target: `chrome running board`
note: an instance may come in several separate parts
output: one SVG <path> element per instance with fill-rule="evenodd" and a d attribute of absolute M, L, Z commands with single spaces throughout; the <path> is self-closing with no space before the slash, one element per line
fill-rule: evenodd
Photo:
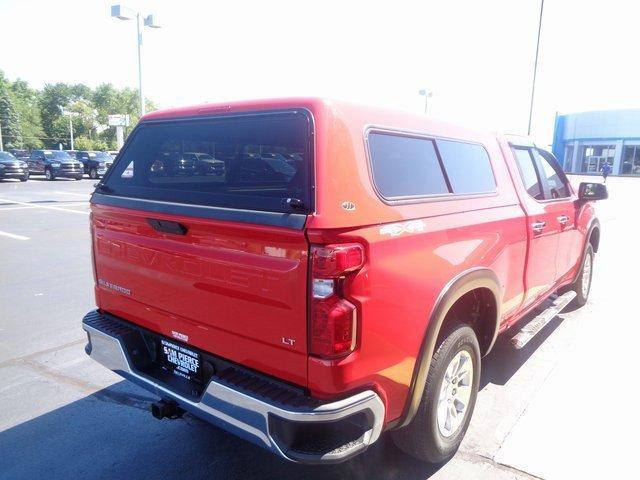
<path fill-rule="evenodd" d="M 512 345 L 517 349 L 521 349 L 537 334 L 576 297 L 576 292 L 569 291 L 553 299 L 552 304 L 520 329 L 519 331 L 511 340 Z"/>

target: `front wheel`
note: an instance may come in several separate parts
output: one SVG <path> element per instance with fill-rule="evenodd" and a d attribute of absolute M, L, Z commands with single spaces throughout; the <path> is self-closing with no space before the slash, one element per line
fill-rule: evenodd
<path fill-rule="evenodd" d="M 440 463 L 452 457 L 457 450 L 468 428 L 475 404 L 480 381 L 480 350 L 475 333 L 468 325 L 461 324 L 456 327 L 441 341 L 432 358 L 422 398 L 415 416 L 409 425 L 392 432 L 394 443 L 406 453 L 418 459 L 432 463 Z"/>
<path fill-rule="evenodd" d="M 98 173 L 96 168 L 91 168 L 89 172 L 89 177 L 94 180 L 98 178 Z"/>
<path fill-rule="evenodd" d="M 46 169 L 45 172 L 45 179 L 49 181 L 51 181 L 55 179 L 55 177 L 50 169 Z"/>
<path fill-rule="evenodd" d="M 28 172 L 26 173 L 21 177 L 20 176 L 20 181 L 22 182 L 26 182 L 29 178 L 29 174 Z"/>

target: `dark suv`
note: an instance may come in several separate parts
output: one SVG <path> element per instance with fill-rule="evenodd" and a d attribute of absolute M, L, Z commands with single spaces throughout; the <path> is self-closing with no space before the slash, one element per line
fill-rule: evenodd
<path fill-rule="evenodd" d="M 53 180 L 57 177 L 75 178 L 77 180 L 83 179 L 84 169 L 82 163 L 71 157 L 67 152 L 59 150 L 33 150 L 28 161 L 28 169 L 31 174 L 44 174 L 47 180 Z"/>
<path fill-rule="evenodd" d="M 27 163 L 16 158 L 15 156 L 8 152 L 0 151 L 0 180 L 7 178 L 17 178 L 24 182 L 28 180 L 29 176 L 29 171 L 27 167 Z"/>
<path fill-rule="evenodd" d="M 82 162 L 84 168 L 84 172 L 88 174 L 91 179 L 96 179 L 104 175 L 113 162 L 113 157 L 106 152 L 96 151 L 79 151 L 75 153 L 75 158 L 81 162 Z"/>

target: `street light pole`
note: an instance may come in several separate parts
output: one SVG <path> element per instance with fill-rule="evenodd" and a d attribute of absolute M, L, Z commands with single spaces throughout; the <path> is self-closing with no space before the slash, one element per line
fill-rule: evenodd
<path fill-rule="evenodd" d="M 419 89 L 419 95 L 424 96 L 425 100 L 424 113 L 427 114 L 428 104 L 428 98 L 433 96 L 433 92 L 430 90 L 425 89 L 421 89 L 420 91 Z"/>
<path fill-rule="evenodd" d="M 142 28 L 145 26 L 151 28 L 161 28 L 158 24 L 155 23 L 153 15 L 149 15 L 144 17 L 138 12 L 133 11 L 122 5 L 113 5 L 111 8 L 111 16 L 123 20 L 129 20 L 135 15 L 137 40 L 138 66 L 138 84 L 140 107 L 140 118 L 145 114 L 145 104 L 142 83 L 142 38 Z"/>
<path fill-rule="evenodd" d="M 540 38 L 541 28 L 543 15 L 544 1 L 545 0 L 541 0 L 539 20 L 536 49 L 532 85 L 530 102 L 530 106 L 528 124 L 527 135 L 530 135 L 531 131 L 532 120 L 532 116 L 534 101 L 535 89 L 537 72 Z"/>
<path fill-rule="evenodd" d="M 145 104 L 142 85 L 142 62 L 141 58 L 142 42 L 142 36 L 140 22 L 140 13 L 136 13 L 137 40 L 138 64 L 138 78 L 139 90 L 140 112 L 140 118 L 145 114 Z"/>
<path fill-rule="evenodd" d="M 3 147 L 2 130 L 2 125 L 0 120 L 0 152 L 3 151 Z"/>
<path fill-rule="evenodd" d="M 71 150 L 74 150 L 74 140 L 73 131 L 72 116 L 73 115 L 69 114 L 69 122 L 70 136 L 70 140 Z"/>

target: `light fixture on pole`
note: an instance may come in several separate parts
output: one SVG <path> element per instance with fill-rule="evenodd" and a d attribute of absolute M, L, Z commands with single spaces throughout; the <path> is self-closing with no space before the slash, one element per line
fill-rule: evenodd
<path fill-rule="evenodd" d="M 145 113 L 145 105 L 142 84 L 142 62 L 141 58 L 142 38 L 142 27 L 157 28 L 161 28 L 155 21 L 153 15 L 149 15 L 143 18 L 141 14 L 122 5 L 113 5 L 111 8 L 111 16 L 123 20 L 129 20 L 135 17 L 137 34 L 138 69 L 138 84 L 140 108 L 140 116 L 142 117 Z M 143 25 L 141 25 L 141 19 L 143 19 Z"/>
<path fill-rule="evenodd" d="M 427 111 L 428 103 L 428 98 L 433 96 L 433 92 L 431 90 L 425 89 L 421 89 L 418 94 L 425 97 L 425 103 L 424 112 L 426 115 Z"/>

